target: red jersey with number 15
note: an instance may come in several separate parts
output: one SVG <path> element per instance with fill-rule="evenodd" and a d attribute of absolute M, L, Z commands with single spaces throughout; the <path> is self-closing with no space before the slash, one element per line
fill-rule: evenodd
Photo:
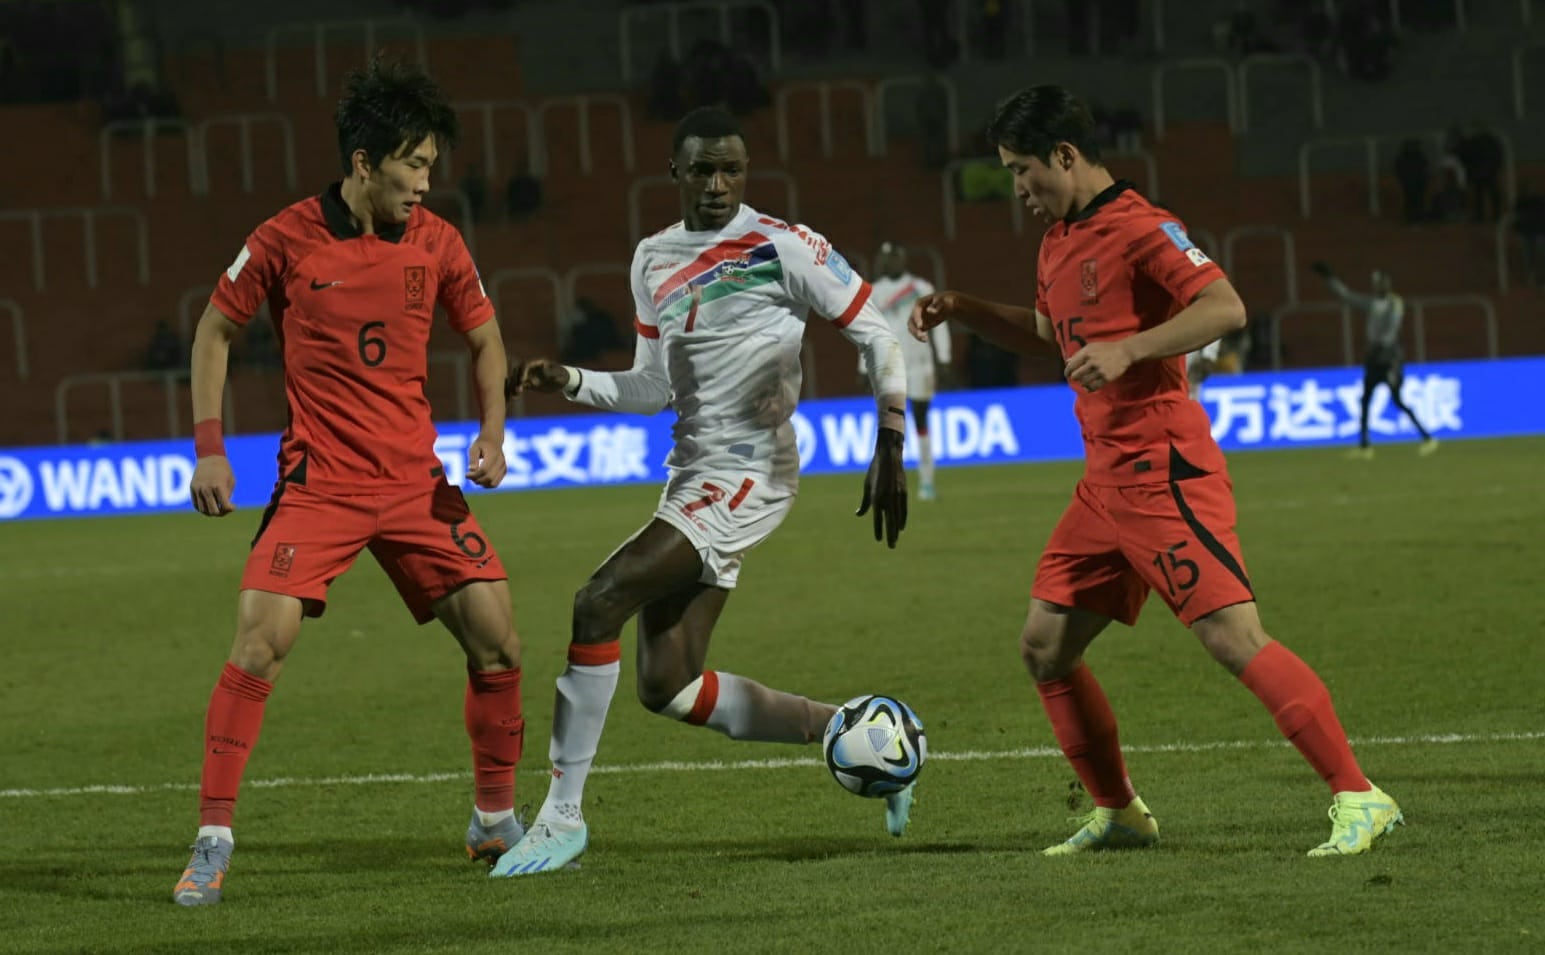
<path fill-rule="evenodd" d="M 1048 228 L 1039 251 L 1036 309 L 1051 320 L 1065 362 L 1087 343 L 1117 341 L 1165 322 L 1187 306 L 1206 285 L 1224 277 L 1223 271 L 1189 240 L 1182 223 L 1141 196 L 1130 183 L 1121 180 L 1098 195 L 1079 213 Z M 1075 409 L 1086 448 L 1085 482 L 1100 485 L 1129 485 L 1167 481 L 1172 448 L 1197 469 L 1208 472 L 1225 470 L 1223 455 L 1210 433 L 1210 421 L 1202 405 L 1188 397 L 1184 355 L 1134 364 L 1121 378 L 1091 393 L 1076 385 Z"/>
<path fill-rule="evenodd" d="M 244 325 L 266 298 L 282 352 L 289 420 L 279 451 L 280 478 L 295 475 L 314 488 L 347 495 L 424 484 L 440 464 L 433 450 L 436 435 L 425 391 L 429 335 L 437 303 L 446 310 L 452 328 L 464 334 L 494 317 L 464 241 L 454 226 L 420 206 L 413 210 L 407 223 L 365 235 L 355 224 L 335 182 L 324 194 L 295 203 L 258 227 L 218 283 L 211 303 L 232 321 Z"/>

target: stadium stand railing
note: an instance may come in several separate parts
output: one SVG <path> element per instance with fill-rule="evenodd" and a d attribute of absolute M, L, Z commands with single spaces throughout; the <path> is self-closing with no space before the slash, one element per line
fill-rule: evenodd
<path fill-rule="evenodd" d="M 42 234 L 42 226 L 45 219 L 79 217 L 82 222 L 84 272 L 88 287 L 95 289 L 98 285 L 97 223 L 100 218 L 115 217 L 128 218 L 134 226 L 136 258 L 139 284 L 148 285 L 150 281 L 148 227 L 144 213 L 135 208 L 104 206 L 82 206 L 39 209 L 0 210 L 0 221 L 24 221 L 30 225 L 33 274 L 35 291 L 43 291 L 46 286 L 46 249 Z"/>
<path fill-rule="evenodd" d="M 624 6 L 619 11 L 619 63 L 622 82 L 627 85 L 643 78 L 659 50 L 635 50 L 635 30 L 663 18 L 666 42 L 665 47 L 675 61 L 681 62 L 687 50 L 682 20 L 693 13 L 710 12 L 716 16 L 718 40 L 726 47 L 736 47 L 732 17 L 736 13 L 754 12 L 764 17 L 768 42 L 766 56 L 772 75 L 776 76 L 782 73 L 781 24 L 777 10 L 772 4 L 758 0 L 693 0 L 689 2 L 656 3 Z"/>
<path fill-rule="evenodd" d="M 11 299 L 0 299 L 0 310 L 8 314 L 12 328 L 12 339 L 14 351 L 14 363 L 17 379 L 24 382 L 28 379 L 30 371 L 28 352 L 27 334 L 24 313 L 19 303 Z"/>
<path fill-rule="evenodd" d="M 1237 246 L 1241 240 L 1252 238 L 1274 238 L 1280 241 L 1282 277 L 1286 296 L 1285 301 L 1291 303 L 1299 301 L 1298 289 L 1297 242 L 1293 232 L 1284 227 L 1271 224 L 1249 224 L 1234 227 L 1226 231 L 1222 239 L 1222 265 L 1225 271 L 1231 275 L 1235 274 L 1237 262 Z"/>
<path fill-rule="evenodd" d="M 1364 154 L 1364 176 L 1369 216 L 1376 218 L 1382 216 L 1382 188 L 1386 167 L 1379 147 L 1384 144 L 1396 144 L 1412 139 L 1428 141 L 1436 152 L 1443 152 L 1449 133 L 1445 130 L 1423 130 L 1418 132 L 1318 138 L 1306 141 L 1300 145 L 1298 153 L 1298 187 L 1300 215 L 1307 220 L 1312 214 L 1312 186 L 1311 157 L 1316 152 L 1335 148 L 1360 145 Z M 1517 194 L 1517 169 L 1516 150 L 1511 138 L 1505 131 L 1490 129 L 1501 143 L 1503 160 L 1501 184 L 1504 201 L 1510 201 Z"/>
<path fill-rule="evenodd" d="M 1324 95 L 1321 69 L 1318 63 L 1310 57 L 1296 54 L 1253 54 L 1240 60 L 1237 66 L 1237 132 L 1246 134 L 1250 128 L 1251 107 L 1250 84 L 1252 72 L 1265 68 L 1305 68 L 1309 81 L 1309 109 L 1314 130 L 1324 129 Z"/>
<path fill-rule="evenodd" d="M 184 140 L 189 192 L 195 196 L 207 193 L 207 183 L 201 174 L 202 164 L 198 129 L 185 120 L 171 117 L 147 117 L 142 119 L 112 121 L 102 124 L 98 136 L 99 173 L 102 199 L 113 198 L 113 144 L 128 134 L 139 134 L 143 152 L 144 195 L 149 199 L 157 196 L 158 170 L 156 143 L 162 133 L 180 134 Z"/>
<path fill-rule="evenodd" d="M 191 380 L 190 372 L 186 370 L 162 371 L 129 371 L 76 373 L 59 378 L 54 390 L 55 425 L 59 443 L 64 444 L 71 440 L 70 413 L 71 394 L 78 388 L 99 385 L 105 386 L 108 399 L 109 433 L 113 440 L 122 441 L 127 436 L 123 386 L 146 383 L 159 385 L 163 393 L 165 420 L 164 437 L 172 438 L 182 436 L 182 409 L 187 401 L 183 386 Z M 236 432 L 235 404 L 228 379 L 223 404 L 224 427 L 231 432 Z"/>
<path fill-rule="evenodd" d="M 346 20 L 294 22 L 278 25 L 270 29 L 265 37 L 264 68 L 266 97 L 271 104 L 279 101 L 279 52 L 281 38 L 298 33 L 308 34 L 314 46 L 315 94 L 318 99 L 327 97 L 332 91 L 327 64 L 329 33 L 358 32 L 362 35 L 364 58 L 367 62 L 380 47 L 377 41 L 384 34 L 396 34 L 411 40 L 418 64 L 427 68 L 429 64 L 423 29 L 410 18 L 364 18 Z"/>
<path fill-rule="evenodd" d="M 1167 128 L 1166 98 L 1165 93 L 1169 78 L 1176 74 L 1188 72 L 1217 72 L 1223 79 L 1223 87 L 1225 98 L 1225 117 L 1231 134 L 1239 133 L 1239 118 L 1241 111 L 1238 78 L 1234 65 L 1221 58 L 1201 57 L 1180 59 L 1158 63 L 1150 73 L 1151 124 L 1155 139 L 1161 141 L 1166 137 Z"/>
<path fill-rule="evenodd" d="M 789 165 L 792 148 L 790 130 L 790 100 L 797 94 L 813 92 L 817 98 L 817 109 L 814 114 L 817 126 L 821 158 L 829 160 L 834 156 L 833 114 L 832 97 L 837 92 L 857 92 L 863 118 L 864 155 L 871 158 L 881 155 L 876 127 L 878 121 L 874 103 L 874 96 L 869 84 L 855 80 L 797 82 L 781 86 L 774 97 L 777 149 L 780 162 Z"/>
<path fill-rule="evenodd" d="M 557 332 L 562 330 L 565 294 L 563 281 L 557 272 L 550 268 L 528 266 L 496 270 L 486 280 L 487 293 L 500 319 L 502 329 L 506 320 L 512 320 L 519 314 L 522 318 L 528 312 L 524 309 L 517 309 L 512 301 L 505 297 L 505 287 L 515 283 L 540 282 L 551 295 L 552 307 L 551 311 L 552 327 Z M 514 330 L 505 328 L 506 335 L 511 335 Z M 530 301 L 528 297 L 523 296 L 522 302 Z"/>
<path fill-rule="evenodd" d="M 946 76 L 939 75 L 891 76 L 876 84 L 874 93 L 873 134 L 878 156 L 885 157 L 889 151 L 890 127 L 887 109 L 888 96 L 896 90 L 909 87 L 922 87 L 926 84 L 937 84 L 944 90 L 946 110 L 945 118 L 948 150 L 952 155 L 958 152 L 960 147 L 959 139 L 960 115 L 958 90 L 955 83 Z"/>
<path fill-rule="evenodd" d="M 212 190 L 212 181 L 209 173 L 211 132 L 216 126 L 235 126 L 238 135 L 237 150 L 243 193 L 252 194 L 256 187 L 255 165 L 252 126 L 271 126 L 277 129 L 282 160 L 285 190 L 292 191 L 297 188 L 296 154 L 294 124 L 288 115 L 276 112 L 244 112 L 208 116 L 197 125 L 195 133 L 197 139 L 199 172 L 202 184 L 201 195 L 208 195 Z"/>
<path fill-rule="evenodd" d="M 587 176 L 593 174 L 595 167 L 591 115 L 592 109 L 597 106 L 610 107 L 617 109 L 619 120 L 619 141 L 624 171 L 631 174 L 636 170 L 636 161 L 632 111 L 625 96 L 614 93 L 589 93 L 576 95 L 548 97 L 542 100 L 536 106 L 537 161 L 533 167 L 538 174 L 547 175 L 551 170 L 551 151 L 549 147 L 549 114 L 556 110 L 573 107 L 577 118 L 577 154 L 581 173 Z"/>

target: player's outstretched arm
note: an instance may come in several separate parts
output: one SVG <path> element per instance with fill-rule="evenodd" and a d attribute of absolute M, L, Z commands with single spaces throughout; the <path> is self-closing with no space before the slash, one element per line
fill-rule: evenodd
<path fill-rule="evenodd" d="M 956 321 L 972 329 L 977 335 L 1011 351 L 1032 354 L 1040 353 L 1053 340 L 1050 325 L 1032 309 L 992 302 L 954 291 L 942 291 L 922 296 L 914 303 L 909 322 L 909 332 L 922 341 L 929 341 L 929 330 L 947 321 Z"/>
<path fill-rule="evenodd" d="M 480 405 L 480 427 L 478 436 L 468 448 L 468 479 L 485 488 L 497 487 L 505 477 L 507 466 L 503 451 L 506 403 L 504 399 L 506 356 L 498 321 L 490 319 L 463 334 L 472 356 L 474 381 Z"/>
<path fill-rule="evenodd" d="M 598 408 L 650 415 L 660 412 L 669 404 L 671 392 L 657 338 L 641 332 L 636 343 L 634 367 L 626 372 L 603 372 L 576 368 L 548 359 L 539 359 L 515 365 L 506 384 L 506 396 L 511 399 L 526 390 L 548 393 L 560 392 L 572 400 Z"/>
<path fill-rule="evenodd" d="M 196 465 L 190 481 L 190 495 L 196 510 L 208 516 L 224 516 L 236 510 L 231 502 L 236 480 L 224 451 L 222 428 L 222 403 L 228 368 L 230 346 L 240 327 L 211 303 L 206 308 L 196 328 L 191 350 L 191 391 L 195 437 Z"/>
<path fill-rule="evenodd" d="M 840 331 L 859 349 L 876 398 L 878 419 L 875 452 L 865 478 L 863 494 L 856 516 L 872 513 L 875 538 L 894 548 L 907 519 L 906 479 L 902 456 L 904 442 L 906 371 L 900 346 L 886 321 L 871 302 L 865 302 L 856 315 Z"/>

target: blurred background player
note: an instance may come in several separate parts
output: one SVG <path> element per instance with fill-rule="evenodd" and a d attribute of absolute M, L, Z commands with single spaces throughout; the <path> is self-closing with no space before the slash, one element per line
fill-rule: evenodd
<path fill-rule="evenodd" d="M 1199 400 L 1201 385 L 1217 368 L 1220 360 L 1222 345 L 1221 338 L 1187 354 L 1186 359 L 1186 374 L 1189 396 L 1194 400 Z"/>
<path fill-rule="evenodd" d="M 913 303 L 920 297 L 935 291 L 931 283 L 907 271 L 907 250 L 900 243 L 884 242 L 875 258 L 875 278 L 872 283 L 874 301 L 900 342 L 906 367 L 907 392 L 919 445 L 919 499 L 926 501 L 935 500 L 934 452 L 929 423 L 929 409 L 940 377 L 948 384 L 951 365 L 951 342 L 947 325 L 941 325 L 929 331 L 926 341 L 918 341 L 907 332 L 907 324 Z M 859 374 L 867 376 L 866 360 L 861 352 L 859 360 Z"/>
<path fill-rule="evenodd" d="M 614 551 L 576 595 L 568 666 L 559 678 L 551 742 L 552 780 L 545 802 L 526 836 L 494 865 L 495 877 L 554 872 L 583 853 L 589 840 L 580 801 L 618 679 L 621 628 L 638 616 L 637 689 L 648 710 L 742 740 L 794 743 L 817 742 L 837 707 L 769 688 L 733 673 L 704 669 L 711 634 L 739 574 L 744 555 L 774 532 L 794 505 L 800 461 L 791 420 L 802 385 L 801 347 L 807 318 L 812 312 L 833 322 L 866 356 L 880 416 L 877 442 L 858 513 L 873 511 L 874 536 L 893 547 L 906 522 L 906 479 L 902 464 L 905 371 L 899 345 L 874 305 L 870 287 L 818 233 L 760 213 L 742 202 L 750 159 L 736 119 L 722 109 L 702 108 L 687 114 L 676 127 L 670 171 L 679 188 L 683 220 L 641 241 L 630 266 L 637 336 L 633 370 L 608 374 L 539 360 L 514 370 L 510 388 L 555 392 L 599 408 L 654 415 L 669 405 L 677 415 L 668 481 L 652 520 Z M 911 788 L 887 798 L 887 829 L 899 836 L 908 822 Z"/>
<path fill-rule="evenodd" d="M 255 536 L 240 587 L 236 640 L 210 700 L 206 720 L 200 822 L 192 857 L 173 893 L 179 905 L 219 903 L 234 844 L 231 824 L 240 781 L 261 729 L 266 699 L 305 618 L 322 616 L 330 584 L 368 547 L 418 623 L 439 619 L 464 649 L 468 672 L 463 719 L 473 747 L 475 804 L 465 843 L 472 857 L 495 858 L 523 834 L 514 812 L 514 771 L 521 752 L 520 646 L 513 624 L 505 570 L 458 488 L 448 484 L 433 449 L 436 433 L 424 389 L 430 329 L 437 304 L 470 349 L 481 412 L 479 434 L 469 447 L 468 479 L 491 488 L 504 479 L 505 353 L 494 314 L 459 231 L 422 207 L 437 154 L 456 141 L 458 121 L 434 82 L 416 68 L 377 62 L 349 77 L 335 116 L 344 178 L 259 225 L 222 277 L 197 327 L 191 360 L 197 462 L 191 481 L 192 503 L 205 516 L 227 516 L 235 483 L 221 435 L 221 405 L 231 341 L 266 299 L 280 340 L 291 421 L 281 440 L 278 483 Z"/>
<path fill-rule="evenodd" d="M 1358 766 L 1324 684 L 1311 668 L 1263 630 L 1235 532 L 1235 507 L 1227 467 L 1202 406 L 1187 398 L 1183 356 L 1246 324 L 1245 306 L 1221 270 L 1189 240 L 1182 223 L 1148 203 L 1128 182 L 1115 182 L 1102 163 L 1093 121 L 1086 106 L 1062 86 L 1040 86 L 1020 91 L 1000 104 L 989 132 L 1024 204 L 1050 223 L 1039 250 L 1035 309 L 993 303 L 952 291 L 928 296 L 913 306 L 912 327 L 919 336 L 946 319 L 960 320 L 979 333 L 1027 353 L 1053 341 L 1063 357 L 1086 447 L 1086 470 L 1039 560 L 1020 648 L 1061 748 L 1097 806 L 1073 837 L 1044 851 L 1050 855 L 1150 846 L 1158 842 L 1158 826 L 1128 779 L 1112 709 L 1082 657 L 1090 644 L 1114 620 L 1132 626 L 1152 588 L 1213 656 L 1265 705 L 1281 731 L 1328 784 L 1333 794 L 1331 837 L 1308 853 L 1316 857 L 1361 854 L 1403 818 L 1396 803 L 1367 779 Z"/>
<path fill-rule="evenodd" d="M 1369 434 L 1369 417 L 1372 398 L 1379 385 L 1387 386 L 1394 404 L 1412 423 L 1423 439 L 1418 452 L 1425 456 L 1435 451 L 1439 444 L 1424 427 L 1412 410 L 1405 404 L 1401 392 L 1403 381 L 1403 357 L 1399 339 L 1404 315 L 1404 299 L 1394 292 L 1389 275 L 1379 269 L 1372 273 L 1372 295 L 1353 292 L 1325 262 L 1314 262 L 1311 268 L 1326 281 L 1336 296 L 1344 302 L 1367 312 L 1364 376 L 1360 415 L 1359 447 L 1351 452 L 1353 457 L 1366 460 L 1373 458 Z"/>

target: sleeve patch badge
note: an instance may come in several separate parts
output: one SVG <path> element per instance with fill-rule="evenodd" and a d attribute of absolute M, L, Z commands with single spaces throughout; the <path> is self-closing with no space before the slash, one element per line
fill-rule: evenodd
<path fill-rule="evenodd" d="M 1188 252 L 1196 247 L 1187 235 L 1182 225 L 1178 222 L 1170 221 L 1162 224 L 1161 229 L 1180 252 Z"/>

